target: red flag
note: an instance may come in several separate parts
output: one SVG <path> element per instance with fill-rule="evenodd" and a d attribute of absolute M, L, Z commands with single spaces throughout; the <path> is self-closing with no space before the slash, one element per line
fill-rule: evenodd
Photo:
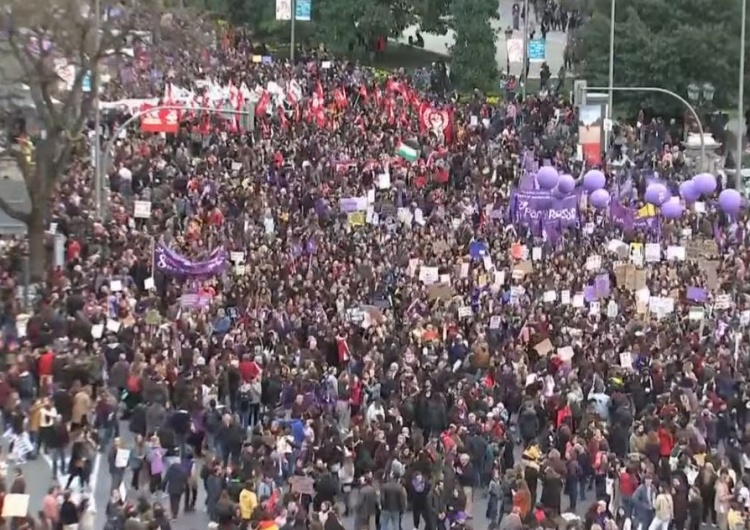
<path fill-rule="evenodd" d="M 270 103 L 270 96 L 267 91 L 264 90 L 256 106 L 256 116 L 263 116 L 267 113 L 268 106 Z"/>
<path fill-rule="evenodd" d="M 347 99 L 345 90 L 342 88 L 338 88 L 334 90 L 334 101 L 336 105 L 339 109 L 344 109 L 347 105 Z"/>

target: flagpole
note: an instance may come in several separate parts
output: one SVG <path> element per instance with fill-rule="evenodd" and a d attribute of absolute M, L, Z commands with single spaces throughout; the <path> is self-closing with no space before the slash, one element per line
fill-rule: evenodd
<path fill-rule="evenodd" d="M 155 266 L 156 262 L 155 257 L 155 238 L 153 235 L 151 238 L 151 275 L 153 279 L 155 276 Z"/>

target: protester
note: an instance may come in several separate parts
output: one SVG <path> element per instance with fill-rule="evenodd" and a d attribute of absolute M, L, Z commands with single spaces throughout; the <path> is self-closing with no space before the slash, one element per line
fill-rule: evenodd
<path fill-rule="evenodd" d="M 21 309 L 16 301 L 3 306 L 5 352 L 13 355 L 0 392 L 14 460 L 22 464 L 36 449 L 50 453 L 53 474 L 69 472 L 58 514 L 47 497 L 43 511 L 48 522 L 91 527 L 93 507 L 70 490 L 87 494 L 97 450 L 106 458 L 111 498 L 104 512 L 108 529 L 167 528 L 197 507 L 220 528 L 349 527 L 337 512 L 353 514 L 355 527 L 465 528 L 483 514 L 493 527 L 516 529 L 558 525 L 571 512 L 582 515 L 585 528 L 698 528 L 703 521 L 732 528 L 746 520 L 750 439 L 747 433 L 749 226 L 744 208 L 735 209 L 714 175 L 695 175 L 677 141 L 654 145 L 623 127 L 628 163 L 615 156 L 578 156 L 579 125 L 573 105 L 553 89 L 525 98 L 492 99 L 478 92 L 458 97 L 446 89 L 448 79 L 420 84 L 403 72 L 383 72 L 335 59 L 320 51 L 297 53 L 295 64 L 273 57 L 241 31 L 228 30 L 198 57 L 137 43 L 152 63 L 119 58 L 101 95 L 105 137 L 114 138 L 104 220 L 93 217 L 92 170 L 78 152 L 61 182 L 49 220 L 66 239 L 62 260 L 41 285 L 25 326 L 15 326 Z M 537 11 L 544 32 L 574 25 L 576 15 L 552 4 Z M 181 109 L 146 116 L 119 130 L 128 116 L 161 103 Z M 13 273 L 20 243 L 4 246 L 3 269 Z M 130 450 L 125 466 L 117 452 Z M 195 504 L 201 488 L 206 506 Z"/>

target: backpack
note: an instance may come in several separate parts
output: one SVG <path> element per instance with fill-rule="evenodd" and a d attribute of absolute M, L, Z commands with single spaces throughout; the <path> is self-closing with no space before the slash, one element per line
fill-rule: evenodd
<path fill-rule="evenodd" d="M 34 396 L 34 383 L 32 378 L 30 374 L 26 373 L 19 377 L 18 384 L 18 394 L 21 399 L 32 399 Z"/>

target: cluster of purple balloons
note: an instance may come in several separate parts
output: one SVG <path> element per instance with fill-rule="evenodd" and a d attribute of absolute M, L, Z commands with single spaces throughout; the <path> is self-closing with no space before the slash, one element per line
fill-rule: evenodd
<path fill-rule="evenodd" d="M 558 172 L 553 166 L 548 165 L 540 168 L 536 175 L 536 181 L 540 189 L 550 191 L 554 197 L 561 198 L 566 196 L 574 191 L 576 184 L 575 179 L 570 175 L 565 174 L 561 175 Z"/>
<path fill-rule="evenodd" d="M 594 169 L 587 172 L 583 178 L 583 186 L 585 190 L 589 192 L 589 201 L 592 206 L 597 209 L 604 209 L 609 206 L 611 199 L 610 193 L 605 189 L 606 183 L 606 178 L 603 172 Z"/>
<path fill-rule="evenodd" d="M 693 203 L 702 198 L 710 197 L 715 191 L 717 187 L 716 177 L 709 173 L 702 173 L 695 175 L 692 179 L 679 184 L 679 197 L 673 196 L 664 183 L 657 182 L 650 184 L 647 188 L 644 197 L 647 203 L 660 207 L 660 214 L 667 219 L 676 219 L 682 216 L 685 210 L 685 204 Z M 718 204 L 722 211 L 728 214 L 738 214 L 743 205 L 742 195 L 735 189 L 725 189 L 719 195 Z"/>
<path fill-rule="evenodd" d="M 711 196 L 715 191 L 717 187 L 717 183 L 715 177 L 708 173 L 701 173 L 694 176 L 691 180 L 683 182 L 680 186 L 680 194 L 686 203 L 694 202 L 703 197 Z M 736 189 L 725 189 L 719 194 L 718 203 L 721 210 L 725 213 L 734 215 L 740 212 L 744 205 L 744 201 L 742 196 Z"/>
<path fill-rule="evenodd" d="M 716 177 L 709 173 L 701 173 L 696 175 L 690 180 L 682 183 L 679 187 L 680 197 L 673 196 L 665 184 L 658 182 L 654 182 L 647 187 L 644 198 L 647 203 L 659 207 L 661 215 L 668 219 L 678 219 L 684 212 L 684 204 L 697 202 L 702 197 L 707 197 L 713 194 L 717 187 Z M 575 190 L 576 182 L 572 176 L 566 174 L 560 175 L 553 166 L 543 166 L 536 174 L 537 183 L 541 189 L 551 191 L 554 196 L 559 197 L 566 196 Z M 606 178 L 602 171 L 592 169 L 583 176 L 583 189 L 589 193 L 589 202 L 595 209 L 604 209 L 609 206 L 611 199 L 610 193 L 605 189 L 606 183 Z M 728 214 L 737 214 L 742 209 L 744 202 L 740 193 L 733 189 L 725 189 L 719 195 L 718 202 L 722 211 Z"/>

